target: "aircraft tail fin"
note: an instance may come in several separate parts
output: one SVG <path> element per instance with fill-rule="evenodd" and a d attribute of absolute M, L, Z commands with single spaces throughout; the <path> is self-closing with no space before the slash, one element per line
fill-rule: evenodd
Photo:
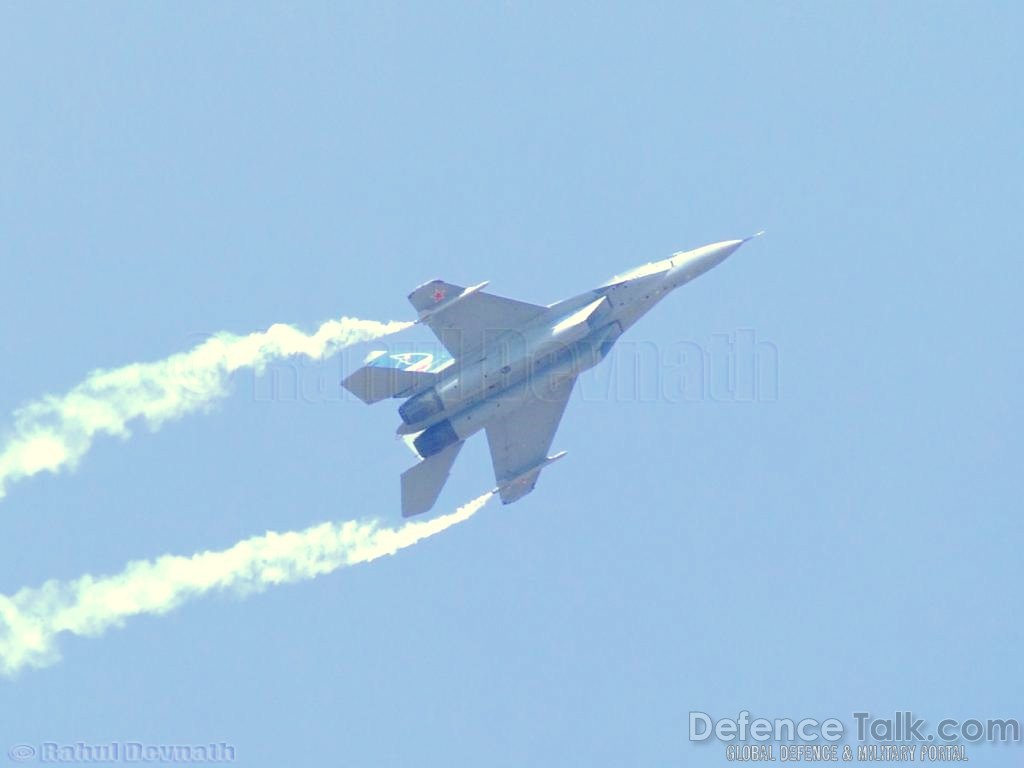
<path fill-rule="evenodd" d="M 467 289 L 463 286 L 452 284 L 439 279 L 435 279 L 417 287 L 413 292 L 409 294 L 409 299 L 414 308 L 422 315 L 432 313 L 450 303 L 462 295 Z"/>
<path fill-rule="evenodd" d="M 440 452 L 429 457 L 404 472 L 401 477 L 402 517 L 408 517 L 428 511 L 435 503 L 449 475 L 451 468 L 465 441 L 459 441 L 449 446 Z"/>

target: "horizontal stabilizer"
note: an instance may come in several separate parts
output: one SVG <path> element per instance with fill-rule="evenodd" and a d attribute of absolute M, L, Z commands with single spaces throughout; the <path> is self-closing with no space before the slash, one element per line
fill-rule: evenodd
<path fill-rule="evenodd" d="M 368 365 L 354 372 L 342 382 L 343 386 L 368 405 L 390 397 L 407 396 L 434 383 L 438 374 L 422 371 L 417 371 L 373 365 Z"/>
<path fill-rule="evenodd" d="M 401 477 L 402 513 L 403 517 L 408 517 L 428 511 L 435 503 L 448 477 L 455 460 L 464 442 L 460 441 L 449 446 L 440 452 L 427 458 L 404 472 Z"/>

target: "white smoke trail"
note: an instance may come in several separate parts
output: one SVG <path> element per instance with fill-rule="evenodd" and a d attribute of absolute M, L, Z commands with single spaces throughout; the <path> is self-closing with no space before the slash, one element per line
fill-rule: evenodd
<path fill-rule="evenodd" d="M 345 566 L 366 562 L 394 553 L 470 518 L 492 497 L 490 491 L 446 515 L 420 522 L 409 522 L 398 528 L 381 528 L 378 521 L 326 523 L 295 532 L 275 533 L 246 539 L 225 550 L 200 552 L 189 557 L 166 555 L 155 560 L 130 562 L 123 571 L 113 576 L 95 577 L 88 574 L 70 582 L 49 581 L 37 588 L 25 588 L 10 596 L 0 595 L 0 673 L 10 675 L 27 666 L 42 667 L 60 660 L 55 641 L 58 634 L 64 632 L 95 637 L 112 626 L 120 626 L 127 617 L 140 614 L 164 614 L 188 599 L 217 589 L 245 595 L 270 586 L 314 578 Z"/>
<path fill-rule="evenodd" d="M 90 447 L 94 436 L 100 433 L 128 437 L 127 423 L 134 418 L 142 418 L 154 430 L 166 421 L 203 408 L 226 393 L 230 373 L 246 366 L 261 370 L 271 360 L 298 354 L 320 360 L 346 346 L 409 328 L 410 322 L 381 322 L 345 318 L 325 322 L 310 336 L 289 325 L 275 324 L 266 331 L 240 336 L 228 333 L 217 334 L 191 350 L 156 362 L 138 363 L 111 370 L 96 370 L 64 396 L 47 396 L 15 411 L 13 432 L 0 447 L 0 499 L 8 483 L 46 470 L 55 473 L 65 466 L 73 467 Z"/>

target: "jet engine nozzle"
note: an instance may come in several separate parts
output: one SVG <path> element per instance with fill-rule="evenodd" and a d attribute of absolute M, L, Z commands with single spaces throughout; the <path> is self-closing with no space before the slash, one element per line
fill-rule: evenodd
<path fill-rule="evenodd" d="M 435 387 L 429 389 L 412 397 L 399 407 L 399 414 L 405 424 L 412 425 L 420 423 L 439 413 L 444 409 L 444 405 Z"/>
<path fill-rule="evenodd" d="M 453 427 L 451 421 L 447 419 L 430 427 L 417 436 L 413 442 L 416 451 L 424 458 L 437 454 L 460 440 Z"/>

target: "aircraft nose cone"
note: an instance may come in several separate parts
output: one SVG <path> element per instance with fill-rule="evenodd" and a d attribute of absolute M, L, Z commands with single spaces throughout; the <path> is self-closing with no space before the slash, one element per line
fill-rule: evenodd
<path fill-rule="evenodd" d="M 715 263 L 719 263 L 730 256 L 746 241 L 744 240 L 732 240 L 723 242 L 717 244 L 717 248 L 709 255 L 715 257 Z"/>
<path fill-rule="evenodd" d="M 721 263 L 731 255 L 744 244 L 745 240 L 740 239 L 720 242 L 703 247 L 694 255 L 694 266 L 698 274 L 705 272 Z"/>
<path fill-rule="evenodd" d="M 713 256 L 715 259 L 715 264 L 719 263 L 730 256 L 741 246 L 747 242 L 763 235 L 765 231 L 760 231 L 752 235 L 741 239 L 725 241 L 706 246 L 707 252 L 706 256 Z"/>
<path fill-rule="evenodd" d="M 666 274 L 666 279 L 671 288 L 683 284 L 706 272 L 721 263 L 735 252 L 739 247 L 752 238 L 748 238 L 724 241 L 703 246 L 688 254 Z"/>

